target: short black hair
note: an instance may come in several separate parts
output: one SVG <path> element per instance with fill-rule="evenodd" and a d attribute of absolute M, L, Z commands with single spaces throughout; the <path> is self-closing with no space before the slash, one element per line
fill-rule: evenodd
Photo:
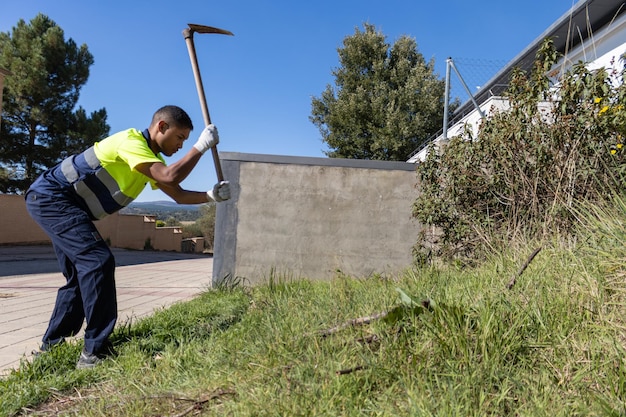
<path fill-rule="evenodd" d="M 169 124 L 175 125 L 180 128 L 188 128 L 193 131 L 193 124 L 188 114 L 181 108 L 177 106 L 173 105 L 167 105 L 158 109 L 153 115 L 152 124 L 158 123 L 159 120 L 165 120 Z"/>

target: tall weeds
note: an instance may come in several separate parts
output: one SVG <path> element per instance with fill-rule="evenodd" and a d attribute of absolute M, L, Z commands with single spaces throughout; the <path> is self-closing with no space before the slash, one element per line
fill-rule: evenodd
<path fill-rule="evenodd" d="M 600 204 L 578 204 L 573 211 L 577 217 L 579 234 L 586 239 L 586 252 L 598 260 L 598 265 L 605 279 L 604 288 L 612 294 L 621 294 L 620 299 L 611 301 L 623 303 L 626 307 L 626 196 L 623 192 L 613 196 Z"/>
<path fill-rule="evenodd" d="M 624 129 L 626 87 L 614 80 L 623 76 L 603 69 L 591 71 L 581 62 L 562 74 L 549 71 L 559 58 L 550 41 L 546 41 L 538 52 L 533 70 L 528 74 L 518 70 L 513 73 L 507 95 L 511 107 L 505 111 L 495 112 L 481 123 L 477 139 L 467 133 L 454 138 L 440 151 L 433 148 L 426 160 L 417 167 L 421 194 L 414 203 L 413 216 L 423 224 L 435 227 L 426 229 L 437 233 L 423 234 L 415 247 L 418 255 L 428 248 L 436 247 L 442 256 L 469 259 L 497 242 L 505 245 L 517 239 L 543 239 L 556 234 L 570 234 L 573 230 L 572 207 L 576 201 L 600 201 L 624 183 L 625 161 L 621 146 Z"/>

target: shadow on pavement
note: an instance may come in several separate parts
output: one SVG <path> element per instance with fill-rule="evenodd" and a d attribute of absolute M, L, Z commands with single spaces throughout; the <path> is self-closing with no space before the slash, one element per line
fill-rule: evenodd
<path fill-rule="evenodd" d="M 60 273 L 60 269 L 52 246 L 43 245 L 41 246 L 0 246 L 0 277 L 44 273 L 52 273 L 56 272 Z M 146 251 L 119 249 L 120 248 L 111 248 L 116 260 L 116 266 L 122 266 L 190 259 L 196 259 L 200 257 L 209 257 L 212 255 L 174 252 Z"/>

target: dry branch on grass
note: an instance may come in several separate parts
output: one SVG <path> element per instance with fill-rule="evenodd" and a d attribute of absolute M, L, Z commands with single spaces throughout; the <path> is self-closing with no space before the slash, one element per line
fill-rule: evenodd
<path fill-rule="evenodd" d="M 328 329 L 319 331 L 317 334 L 323 337 L 326 337 L 333 334 L 343 330 L 347 328 L 368 324 L 376 320 L 382 319 L 386 317 L 394 311 L 393 309 L 370 315 L 372 316 L 364 316 L 349 320 L 341 324 Z M 425 309 L 429 310 L 433 308 L 433 304 L 431 300 L 426 299 L 417 304 L 410 300 L 412 306 L 420 306 Z"/>
<path fill-rule="evenodd" d="M 328 329 L 320 331 L 319 334 L 320 336 L 325 337 L 338 332 L 347 328 L 362 325 L 368 324 L 375 320 L 381 319 L 385 317 L 389 314 L 389 311 L 385 311 L 369 316 L 360 317 L 355 319 L 352 319 L 346 322 Z"/>
<path fill-rule="evenodd" d="M 518 271 L 512 278 L 507 285 L 507 289 L 512 289 L 516 282 L 516 281 L 522 274 L 537 254 L 541 251 L 542 247 L 538 247 L 529 257 L 526 261 L 520 268 Z"/>
<path fill-rule="evenodd" d="M 365 369 L 365 367 L 363 366 L 355 366 L 355 367 L 343 369 L 336 372 L 337 376 L 349 374 L 357 371 Z"/>
<path fill-rule="evenodd" d="M 208 402 L 212 401 L 226 395 L 234 395 L 237 393 L 233 390 L 225 390 L 221 389 L 212 393 L 207 396 L 197 400 L 193 399 L 181 398 L 172 398 L 179 401 L 192 401 L 193 404 L 181 412 L 171 416 L 174 417 L 183 417 L 195 410 L 202 410 Z"/>
<path fill-rule="evenodd" d="M 374 334 L 370 335 L 369 336 L 356 339 L 357 342 L 361 344 L 371 344 L 379 341 L 379 339 L 378 335 Z"/>

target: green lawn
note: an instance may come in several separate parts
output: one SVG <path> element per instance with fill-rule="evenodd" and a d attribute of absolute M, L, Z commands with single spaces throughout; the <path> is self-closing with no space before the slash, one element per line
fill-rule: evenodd
<path fill-rule="evenodd" d="M 626 415 L 625 308 L 623 273 L 626 257 L 625 232 L 603 222 L 603 226 L 588 225 L 589 236 L 579 241 L 543 243 L 540 251 L 509 290 L 508 284 L 538 245 L 533 244 L 494 255 L 478 268 L 440 266 L 409 270 L 397 277 L 376 276 L 360 279 L 339 275 L 329 282 L 293 281 L 271 275 L 262 286 L 227 285 L 207 292 L 195 300 L 173 306 L 139 322 L 119 326 L 113 337 L 119 355 L 91 371 L 74 369 L 80 346 L 69 344 L 36 359 L 0 381 L 0 407 L 3 415 L 152 416 L 230 415 L 235 416 L 397 416 L 401 415 L 524 416 Z"/>

